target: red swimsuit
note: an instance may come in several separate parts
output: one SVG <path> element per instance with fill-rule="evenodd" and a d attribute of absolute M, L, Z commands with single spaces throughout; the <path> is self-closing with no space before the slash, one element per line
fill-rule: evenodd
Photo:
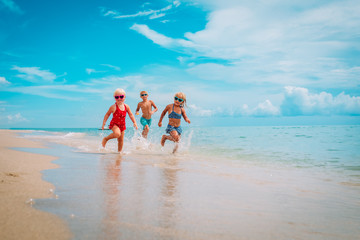
<path fill-rule="evenodd" d="M 121 111 L 116 103 L 115 102 L 116 107 L 116 111 L 113 113 L 113 117 L 110 123 L 109 128 L 110 129 L 112 129 L 115 125 L 118 126 L 121 131 L 127 130 L 126 129 L 125 119 L 126 115 L 126 107 L 124 104 L 125 110 L 123 111 Z"/>

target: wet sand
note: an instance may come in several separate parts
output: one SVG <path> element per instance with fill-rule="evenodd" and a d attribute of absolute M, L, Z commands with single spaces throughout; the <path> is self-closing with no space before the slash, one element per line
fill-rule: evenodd
<path fill-rule="evenodd" d="M 55 239 L 66 238 L 66 225 L 53 215 L 35 210 L 25 203 L 30 198 L 44 197 L 33 205 L 38 209 L 55 214 L 66 221 L 75 239 L 141 239 L 184 240 L 217 239 L 221 240 L 240 239 L 264 240 L 313 239 L 319 240 L 356 239 L 359 234 L 359 189 L 357 185 L 344 185 L 344 176 L 305 168 L 296 168 L 286 165 L 257 164 L 249 158 L 232 160 L 187 153 L 171 154 L 172 144 L 166 144 L 164 151 L 149 150 L 140 148 L 129 154 L 76 152 L 71 147 L 60 144 L 50 144 L 49 148 L 24 148 L 28 147 L 42 147 L 37 143 L 32 143 L 24 139 L 12 138 L 9 142 L 7 135 L 13 135 L 13 132 L 0 131 L 1 140 L 0 159 L 1 178 L 4 182 L 0 184 L 1 210 L 6 215 L 0 217 L 0 239 Z M 43 172 L 43 179 L 56 185 L 56 192 L 58 199 L 51 198 L 49 191 L 53 186 L 41 180 L 40 169 L 50 169 Z M 11 193 L 17 197 L 6 198 L 10 193 L 11 188 L 17 189 L 16 183 L 24 189 Z M 55 158 L 45 155 L 54 155 L 58 157 L 57 163 L 62 168 L 52 169 L 57 166 L 49 162 Z M 12 146 L 23 147 L 19 150 L 33 153 L 28 153 L 5 149 Z M 17 212 L 16 204 L 25 209 Z M 17 154 L 17 157 L 7 158 L 10 154 Z M 32 185 L 38 188 L 29 193 Z M 8 163 L 4 159 L 17 159 Z M 18 235 L 17 229 L 21 229 L 22 235 Z M 4 188 L 8 183 L 9 193 Z M 40 138 L 48 144 L 48 139 Z M 28 179 L 33 173 L 37 176 Z M 14 213 L 19 214 L 17 218 L 13 217 Z M 44 214 L 40 218 L 37 214 Z"/>
<path fill-rule="evenodd" d="M 59 158 L 56 162 L 63 167 L 44 172 L 45 179 L 56 184 L 59 199 L 52 199 L 39 202 L 36 206 L 60 216 L 68 222 L 75 239 L 140 239 L 185 240 L 216 239 L 220 240 L 241 239 L 263 240 L 312 239 L 320 240 L 355 239 L 359 234 L 358 188 L 354 187 L 345 187 L 329 176 L 303 169 L 285 168 L 272 168 L 206 158 L 186 154 L 156 153 L 138 151 L 131 154 L 94 154 L 74 152 L 66 146 L 54 145 L 48 151 L 56 151 Z M 40 153 L 47 154 L 47 150 L 38 149 Z"/>
<path fill-rule="evenodd" d="M 31 203 L 32 198 L 36 205 L 36 199 L 43 198 L 50 198 L 54 196 L 50 189 L 54 189 L 53 185 L 42 180 L 42 170 L 55 168 L 58 166 L 50 162 L 56 159 L 55 157 L 12 150 L 11 148 L 19 147 L 38 148 L 42 147 L 39 143 L 30 141 L 23 138 L 17 138 L 16 134 L 21 131 L 4 130 L 0 130 L 0 239 L 47 239 L 71 239 L 71 234 L 65 222 L 53 214 L 36 210 Z"/>

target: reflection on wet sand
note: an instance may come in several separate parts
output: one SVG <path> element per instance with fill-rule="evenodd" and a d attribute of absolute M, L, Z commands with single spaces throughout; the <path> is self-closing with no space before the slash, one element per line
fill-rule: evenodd
<path fill-rule="evenodd" d="M 270 175 L 258 168 L 256 175 L 252 175 L 241 168 L 222 166 L 218 162 L 215 169 L 210 163 L 206 164 L 182 156 L 156 155 L 105 155 L 100 162 L 100 174 L 99 185 L 102 202 L 98 203 L 99 208 L 97 218 L 101 219 L 100 228 L 96 230 L 96 237 L 90 239 L 154 239 L 158 240 L 211 239 L 263 239 L 266 233 L 271 233 L 274 237 L 270 239 L 292 239 L 295 232 L 298 239 L 314 239 L 315 235 L 320 237 L 315 239 L 352 239 L 351 225 L 337 225 L 341 217 L 340 210 L 344 212 L 343 206 L 328 211 L 323 202 L 334 207 L 338 206 L 329 199 L 333 199 L 336 188 L 329 194 L 321 189 L 332 189 L 333 185 L 314 179 L 310 180 L 306 186 L 307 192 L 301 191 L 301 196 L 296 188 L 291 188 L 300 177 L 293 171 L 289 174 L 289 170 L 272 171 Z M 319 229 L 319 233 L 304 231 L 307 229 Z M 330 228 L 334 237 L 326 238 Z M 349 208 L 344 216 L 354 215 Z M 326 211 L 327 219 L 318 218 Z M 348 227 L 350 234 L 340 229 Z M 348 218 L 344 217 L 341 221 L 346 222 Z M 98 228 L 98 224 L 93 227 Z"/>
<path fill-rule="evenodd" d="M 104 217 L 101 224 L 102 228 L 101 235 L 103 236 L 99 236 L 99 239 L 121 239 L 121 233 L 119 228 L 117 225 L 119 215 L 119 211 L 121 202 L 119 201 L 120 197 L 121 181 L 121 163 L 122 159 L 121 155 L 117 155 L 115 159 L 109 159 L 103 158 L 102 161 L 104 165 L 105 174 L 104 179 L 103 185 L 104 197 Z"/>
<path fill-rule="evenodd" d="M 120 156 L 110 156 L 105 155 L 102 160 L 103 176 L 102 188 L 104 193 L 103 202 L 104 215 L 101 224 L 100 238 L 105 239 L 133 239 L 142 238 L 167 239 L 175 233 L 177 219 L 176 206 L 178 201 L 177 188 L 177 158 L 167 159 L 161 167 L 155 167 L 145 163 L 152 160 L 145 159 L 143 162 L 133 162 L 127 158 Z M 150 172 L 148 168 L 152 168 Z"/>
<path fill-rule="evenodd" d="M 161 213 L 159 225 L 163 230 L 164 237 L 168 236 L 169 234 L 173 234 L 176 227 L 176 223 L 178 219 L 176 211 L 176 205 L 178 202 L 177 195 L 177 186 L 178 182 L 177 175 L 178 170 L 177 167 L 177 158 L 170 158 L 167 163 L 167 167 L 163 168 L 162 173 L 163 179 L 159 182 L 163 183 L 161 194 L 162 204 L 160 209 Z"/>

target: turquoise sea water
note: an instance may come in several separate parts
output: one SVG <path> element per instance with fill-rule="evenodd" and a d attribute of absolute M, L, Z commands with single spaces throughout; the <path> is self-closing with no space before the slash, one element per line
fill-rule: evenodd
<path fill-rule="evenodd" d="M 100 145 L 101 139 L 112 131 L 100 131 L 96 129 L 32 129 L 21 136 L 45 143 L 48 149 L 21 149 L 60 157 L 55 161 L 61 168 L 44 171 L 44 178 L 55 185 L 54 199 L 37 200 L 34 207 L 54 213 L 66 220 L 76 239 L 265 239 L 341 239 L 355 239 L 360 233 L 360 125 L 346 126 L 222 127 L 203 128 L 199 127 L 185 127 L 179 151 L 172 155 L 173 143 L 168 141 L 163 149 L 159 143 L 165 128 L 151 127 L 148 140 L 140 138 L 141 132 L 128 128 L 125 137 L 124 152 L 118 155 L 116 140 L 110 140 L 104 150 Z"/>
<path fill-rule="evenodd" d="M 360 175 L 360 125 L 346 126 L 330 126 L 271 126 L 221 127 L 203 128 L 199 127 L 193 128 L 185 128 L 178 154 L 198 154 L 202 156 L 208 156 L 248 163 L 263 165 L 272 165 L 314 168 L 320 171 L 330 170 L 343 173 L 352 176 Z M 112 132 L 88 128 L 64 129 L 57 128 L 55 129 L 35 129 L 26 137 L 45 141 L 64 144 L 74 148 L 75 152 L 104 153 L 117 152 L 116 140 L 110 140 L 105 151 L 100 145 L 102 138 Z M 171 153 L 173 142 L 168 142 L 167 147 L 161 150 L 160 141 L 164 128 L 152 127 L 148 140 L 140 139 L 141 131 L 136 131 L 132 128 L 127 129 L 125 136 L 124 154 L 135 154 L 140 149 L 148 149 L 149 153 L 164 152 Z"/>

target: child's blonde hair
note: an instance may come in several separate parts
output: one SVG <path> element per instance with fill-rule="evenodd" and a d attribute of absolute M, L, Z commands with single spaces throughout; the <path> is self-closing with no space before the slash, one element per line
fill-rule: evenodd
<path fill-rule="evenodd" d="M 140 97 L 142 94 L 148 94 L 148 92 L 146 91 L 141 91 L 140 93 Z"/>
<path fill-rule="evenodd" d="M 126 96 L 126 94 L 125 90 L 124 90 L 120 88 L 119 88 L 115 90 L 114 95 L 115 96 L 118 94 L 122 94 Z"/>
<path fill-rule="evenodd" d="M 175 98 L 175 96 L 184 100 L 182 103 L 180 103 L 181 106 L 185 106 L 183 105 L 187 106 L 186 103 L 186 95 L 185 94 L 181 92 L 177 92 L 174 96 Z"/>

